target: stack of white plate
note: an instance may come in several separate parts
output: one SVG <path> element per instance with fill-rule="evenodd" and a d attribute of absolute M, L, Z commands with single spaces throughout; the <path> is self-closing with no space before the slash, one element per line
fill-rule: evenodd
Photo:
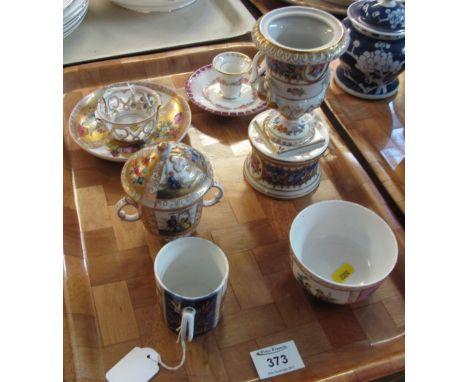
<path fill-rule="evenodd" d="M 80 24 L 83 20 L 87 12 L 89 0 L 63 0 L 63 36 L 64 38 L 71 34 Z"/>
<path fill-rule="evenodd" d="M 146 13 L 153 12 L 170 12 L 187 6 L 191 4 L 197 0 L 111 0 L 115 3 L 125 8 L 138 12 Z"/>

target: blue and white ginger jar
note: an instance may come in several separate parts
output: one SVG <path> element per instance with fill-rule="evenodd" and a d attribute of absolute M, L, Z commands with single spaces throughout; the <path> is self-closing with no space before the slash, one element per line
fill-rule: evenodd
<path fill-rule="evenodd" d="M 347 50 L 340 58 L 340 63 L 336 71 L 335 80 L 340 87 L 347 92 L 357 97 L 367 99 L 382 99 L 393 95 L 398 91 L 399 83 L 397 76 L 404 71 L 405 61 L 405 6 L 396 0 L 361 0 L 350 5 L 347 11 L 348 17 L 344 19 L 343 23 L 350 34 L 351 42 Z"/>

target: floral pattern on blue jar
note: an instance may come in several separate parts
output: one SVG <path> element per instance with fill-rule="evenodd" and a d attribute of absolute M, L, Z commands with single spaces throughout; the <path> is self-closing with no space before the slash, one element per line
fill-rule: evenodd
<path fill-rule="evenodd" d="M 394 79 L 397 74 L 403 71 L 405 62 L 398 59 L 402 55 L 404 59 L 405 49 L 404 45 L 401 49 L 400 54 L 395 57 L 391 49 L 392 45 L 387 42 L 380 41 L 373 44 L 374 50 L 368 50 L 360 51 L 360 40 L 355 40 L 352 45 L 352 49 L 346 53 L 355 59 L 355 63 L 354 68 L 362 72 L 365 76 L 363 83 L 358 83 L 352 79 L 348 74 L 348 79 L 352 80 L 366 93 L 372 90 L 376 87 L 375 94 L 382 94 L 387 91 L 386 85 Z"/>
<path fill-rule="evenodd" d="M 263 165 L 263 172 L 262 179 L 266 182 L 284 187 L 294 187 L 302 185 L 309 181 L 317 174 L 318 166 L 318 160 L 316 160 L 306 166 L 295 168 L 291 168 L 276 166 L 274 166 L 266 162 Z"/>
<path fill-rule="evenodd" d="M 398 3 L 387 0 L 383 1 L 372 0 L 367 2 L 355 2 L 348 8 L 348 18 L 343 19 L 343 23 L 350 35 L 351 42 L 345 54 L 340 57 L 340 64 L 336 70 L 336 78 L 338 85 L 351 94 L 358 97 L 368 99 L 382 99 L 395 94 L 398 90 L 399 84 L 398 75 L 404 71 L 405 61 L 404 6 Z"/>
<path fill-rule="evenodd" d="M 365 15 L 365 19 L 372 19 L 372 24 L 387 27 L 393 30 L 404 28 L 405 22 L 405 11 L 401 8 L 389 8 L 381 9 L 384 8 L 379 6 L 380 10 L 374 10 L 372 6 L 372 2 L 363 5 L 362 10 Z"/>

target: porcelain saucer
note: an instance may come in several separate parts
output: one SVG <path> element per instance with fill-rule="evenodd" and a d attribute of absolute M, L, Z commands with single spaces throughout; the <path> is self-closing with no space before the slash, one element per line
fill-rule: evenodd
<path fill-rule="evenodd" d="M 188 103 L 172 89 L 156 83 L 144 81 L 124 82 L 97 89 L 80 100 L 75 106 L 69 118 L 69 131 L 72 138 L 82 149 L 95 156 L 106 160 L 118 162 L 125 162 L 131 154 L 145 147 L 151 146 L 163 141 L 181 141 L 187 133 L 191 122 L 191 112 Z M 158 121 L 158 126 L 149 139 L 141 143 L 124 143 L 113 139 L 107 129 L 95 120 L 95 112 L 98 101 L 106 89 L 112 86 L 122 86 L 130 83 L 142 85 L 150 88 L 158 92 L 162 100 Z"/>
<path fill-rule="evenodd" d="M 189 98 L 195 105 L 208 112 L 218 115 L 231 117 L 246 116 L 258 113 L 266 109 L 267 106 L 265 102 L 258 98 L 256 93 L 249 84 L 248 75 L 242 79 L 242 86 L 240 96 L 235 99 L 227 99 L 223 97 L 220 88 L 217 78 L 218 74 L 212 67 L 212 63 L 200 68 L 192 74 L 186 83 L 185 89 Z"/>

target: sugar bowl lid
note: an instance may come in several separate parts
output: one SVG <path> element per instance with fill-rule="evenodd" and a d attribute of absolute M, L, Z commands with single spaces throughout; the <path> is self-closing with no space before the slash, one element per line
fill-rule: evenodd
<path fill-rule="evenodd" d="M 398 38 L 404 37 L 405 33 L 405 7 L 401 2 L 394 0 L 362 0 L 352 3 L 349 7 L 347 13 L 354 27 L 365 34 L 379 35 L 379 37 Z"/>
<path fill-rule="evenodd" d="M 171 142 L 162 142 L 157 145 L 145 148 L 131 155 L 122 169 L 121 178 L 122 185 L 126 193 L 135 201 L 150 208 L 169 209 L 183 207 L 191 204 L 203 196 L 211 186 L 213 181 L 213 172 L 211 164 L 199 151 L 183 143 Z"/>

